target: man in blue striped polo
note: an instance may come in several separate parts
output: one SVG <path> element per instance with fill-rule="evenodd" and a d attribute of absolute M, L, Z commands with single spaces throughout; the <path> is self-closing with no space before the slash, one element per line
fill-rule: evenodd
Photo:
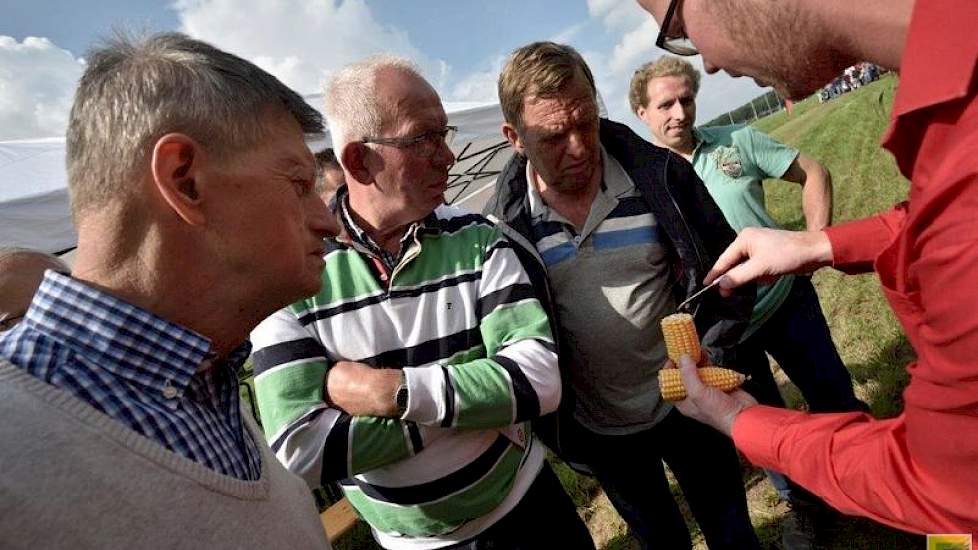
<path fill-rule="evenodd" d="M 326 250 L 322 291 L 274 314 L 253 332 L 256 392 L 267 436 L 278 457 L 313 487 L 338 480 L 350 502 L 370 525 L 379 543 L 389 549 L 452 548 L 479 549 L 594 548 L 587 530 L 544 458 L 546 449 L 534 438 L 528 421 L 556 409 L 561 392 L 555 347 L 547 315 L 511 244 L 486 218 L 443 205 L 449 168 L 455 160 L 448 143 L 453 133 L 437 94 L 408 61 L 382 55 L 344 68 L 327 85 L 326 112 L 335 151 L 344 169 L 346 184 L 338 190 L 335 204 L 342 231 Z"/>
<path fill-rule="evenodd" d="M 534 244 L 549 276 L 559 334 L 561 365 L 571 390 L 563 403 L 556 451 L 567 460 L 588 466 L 644 548 L 690 548 L 690 536 L 667 483 L 662 460 L 672 469 L 710 548 L 745 550 L 759 545 L 750 523 L 738 459 L 732 445 L 685 418 L 662 400 L 656 376 L 666 357 L 659 321 L 698 286 L 714 258 L 735 236 L 687 162 L 665 150 L 649 145 L 623 125 L 599 118 L 594 80 L 583 58 L 569 46 L 539 41 L 514 51 L 499 77 L 499 96 L 506 121 L 502 131 L 518 153 L 502 172 L 487 209 Z M 707 353 L 715 364 L 734 365 L 733 352 L 753 305 L 752 294 L 724 301 L 714 292 L 696 308 L 696 321 Z"/>

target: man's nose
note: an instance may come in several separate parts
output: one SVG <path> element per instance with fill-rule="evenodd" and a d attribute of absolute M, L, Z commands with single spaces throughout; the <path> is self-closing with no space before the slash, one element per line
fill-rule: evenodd
<path fill-rule="evenodd" d="M 579 158 L 585 156 L 587 152 L 587 149 L 585 141 L 585 137 L 582 133 L 575 131 L 568 133 L 566 153 L 575 158 Z"/>
<path fill-rule="evenodd" d="M 708 74 L 712 74 L 717 73 L 720 69 L 716 66 L 705 59 L 703 61 L 704 69 Z"/>
<path fill-rule="evenodd" d="M 439 165 L 444 165 L 449 166 L 455 163 L 455 155 L 447 143 L 443 140 L 441 140 L 438 146 L 438 150 L 436 153 L 435 158 Z"/>
<path fill-rule="evenodd" d="M 680 101 L 676 101 L 670 109 L 670 115 L 672 119 L 679 121 L 683 121 L 686 117 L 686 113 L 684 107 Z"/>

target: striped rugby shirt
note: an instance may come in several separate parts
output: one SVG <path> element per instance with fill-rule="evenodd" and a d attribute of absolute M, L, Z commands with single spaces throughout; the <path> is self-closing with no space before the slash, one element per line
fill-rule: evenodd
<path fill-rule="evenodd" d="M 406 250 L 385 283 L 366 248 L 351 241 L 336 242 L 326 254 L 321 293 L 277 312 L 257 327 L 252 335 L 258 401 L 270 445 L 284 464 L 314 487 L 339 479 L 349 500 L 374 529 L 375 536 L 386 548 L 436 548 L 476 536 L 512 509 L 538 474 L 544 460 L 544 449 L 532 436 L 528 420 L 556 409 L 561 396 L 557 359 L 547 317 L 509 241 L 485 218 L 442 205 L 414 228 Z M 377 367 L 404 367 L 410 401 L 403 419 L 350 416 L 323 403 L 323 373 L 338 360 L 358 361 Z"/>

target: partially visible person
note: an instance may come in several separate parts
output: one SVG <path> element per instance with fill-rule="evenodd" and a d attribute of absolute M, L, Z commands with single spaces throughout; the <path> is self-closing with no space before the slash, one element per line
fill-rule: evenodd
<path fill-rule="evenodd" d="M 329 226 L 327 230 L 332 237 L 338 235 L 341 229 L 339 222 L 336 216 L 334 199 L 339 188 L 345 185 L 345 177 L 341 166 L 332 148 L 327 148 L 314 154 L 317 167 L 316 184 L 316 191 L 329 210 Z"/>
<path fill-rule="evenodd" d="M 90 53 L 73 102 L 66 139 L 69 190 L 79 243 L 71 276 L 48 269 L 22 322 L 0 335 L 0 493 L 0 527 L 4 548 L 87 549 L 116 548 L 330 548 L 307 486 L 279 464 L 239 401 L 237 372 L 249 354 L 248 331 L 281 306 L 319 290 L 325 207 L 314 191 L 315 164 L 303 134 L 322 132 L 322 117 L 297 94 L 252 63 L 180 34 L 162 33 L 137 40 L 118 35 Z"/>
<path fill-rule="evenodd" d="M 711 549 L 746 549 L 760 547 L 749 518 L 739 461 L 732 445 L 707 428 L 682 416 L 661 398 L 657 376 L 666 355 L 659 321 L 697 288 L 712 260 L 735 236 L 688 163 L 665 150 L 649 144 L 622 124 L 599 118 L 595 84 L 590 69 L 573 47 L 538 41 L 514 50 L 504 66 L 497 85 L 504 118 L 503 133 L 516 152 L 499 177 L 486 211 L 519 233 L 536 254 L 524 263 L 537 266 L 533 281 L 546 296 L 559 337 L 562 371 L 568 382 L 553 450 L 570 463 L 586 466 L 595 476 L 643 548 L 690 548 L 690 533 L 666 480 L 663 461 L 669 465 Z M 748 287 L 737 299 L 721 300 L 715 292 L 695 308 L 707 355 L 716 363 L 729 365 L 751 309 L 753 289 Z"/>
<path fill-rule="evenodd" d="M 10 247 L 0 247 L 0 331 L 8 330 L 23 319 L 46 270 L 51 270 L 61 273 L 69 273 L 69 267 L 56 256 L 39 251 L 24 248 Z"/>
<path fill-rule="evenodd" d="M 803 273 L 829 265 L 848 273 L 875 272 L 919 359 L 908 367 L 910 382 L 904 393 L 904 412 L 895 418 L 880 421 L 861 413 L 809 414 L 755 405 L 744 393 L 725 394 L 703 386 L 686 360 L 682 371 L 690 393 L 679 409 L 727 433 L 754 463 L 781 471 L 846 513 L 864 515 L 902 529 L 926 533 L 978 533 L 978 373 L 978 296 L 974 283 L 978 278 L 978 155 L 973 154 L 978 137 L 978 43 L 974 38 L 974 23 L 978 18 L 978 4 L 970 0 L 912 1 L 784 0 L 775 11 L 770 2 L 758 0 L 691 1 L 639 0 L 662 25 L 658 44 L 677 55 L 703 54 L 706 70 L 751 76 L 773 86 L 787 98 L 802 99 L 850 65 L 863 60 L 900 70 L 900 81 L 884 146 L 894 154 L 900 171 L 911 180 L 909 201 L 879 215 L 815 231 L 797 232 L 752 228 L 744 230 L 711 270 L 706 283 L 724 275 L 723 291 L 752 280 L 767 280 L 787 273 Z"/>
<path fill-rule="evenodd" d="M 328 246 L 322 291 L 277 312 L 253 331 L 256 392 L 267 435 L 279 458 L 313 487 L 337 480 L 352 505 L 370 525 L 377 540 L 384 548 L 523 549 L 551 548 L 593 550 L 592 537 L 545 459 L 545 447 L 531 434 L 530 421 L 557 408 L 561 393 L 556 351 L 547 315 L 513 247 L 498 228 L 482 217 L 443 204 L 454 156 L 449 146 L 453 132 L 437 93 L 409 61 L 382 55 L 342 68 L 326 89 L 326 114 L 347 185 L 339 189 L 335 203 L 342 231 Z"/>
<path fill-rule="evenodd" d="M 697 97 L 701 74 L 688 62 L 677 57 L 663 56 L 638 68 L 632 78 L 629 96 L 632 111 L 648 126 L 655 144 L 670 149 L 690 162 L 731 225 L 738 232 L 748 227 L 780 227 L 766 210 L 763 181 L 769 178 L 778 178 L 802 185 L 802 206 L 808 230 L 817 231 L 829 226 L 832 215 L 832 187 L 829 172 L 817 161 L 749 126 L 695 127 Z M 762 404 L 785 407 L 777 386 L 768 375 L 770 354 L 801 392 L 813 412 L 867 411 L 868 407 L 855 397 L 850 375 L 834 344 L 814 288 L 808 276 L 787 275 L 769 284 L 759 285 L 750 324 L 743 334 L 738 355 L 738 369 L 765 383 L 755 385 L 754 395 Z M 771 479 L 783 498 L 793 506 L 793 514 L 783 534 L 786 548 L 808 548 L 811 544 L 795 540 L 812 538 L 819 510 L 814 501 L 791 487 L 781 475 L 771 472 Z M 799 514 L 809 514 L 810 518 L 795 518 Z"/>

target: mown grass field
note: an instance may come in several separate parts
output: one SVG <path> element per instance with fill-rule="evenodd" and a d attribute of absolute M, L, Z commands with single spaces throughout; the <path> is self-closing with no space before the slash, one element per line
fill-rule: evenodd
<path fill-rule="evenodd" d="M 899 174 L 891 156 L 879 147 L 879 140 L 888 124 L 890 108 L 897 80 L 893 75 L 821 105 L 813 98 L 798 104 L 791 116 L 783 111 L 756 122 L 755 126 L 783 142 L 792 145 L 823 163 L 832 173 L 835 193 L 834 218 L 836 223 L 861 218 L 883 210 L 906 198 L 909 183 Z M 908 380 L 904 367 L 913 357 L 912 351 L 883 298 L 875 275 L 847 276 L 825 268 L 813 276 L 824 311 L 841 354 L 853 376 L 858 396 L 872 405 L 873 414 L 880 418 L 895 416 L 902 408 L 901 393 Z M 589 527 L 599 550 L 616 550 L 639 548 L 595 481 L 578 475 L 554 460 L 555 469 Z M 906 534 L 857 518 L 840 518 L 825 531 L 819 542 L 829 550 L 877 549 L 898 550 L 924 548 L 923 537 Z M 745 482 L 748 487 L 752 520 L 765 548 L 779 548 L 782 523 L 787 509 L 760 471 L 744 464 Z M 777 220 L 789 229 L 804 228 L 799 185 L 778 181 L 765 183 L 767 206 Z M 379 548 L 371 539 L 367 526 L 361 523 L 355 531 L 334 545 L 339 549 L 359 550 Z M 776 371 L 784 394 L 791 407 L 805 408 L 799 394 L 780 372 Z M 687 515 L 698 548 L 707 548 L 691 517 Z"/>

